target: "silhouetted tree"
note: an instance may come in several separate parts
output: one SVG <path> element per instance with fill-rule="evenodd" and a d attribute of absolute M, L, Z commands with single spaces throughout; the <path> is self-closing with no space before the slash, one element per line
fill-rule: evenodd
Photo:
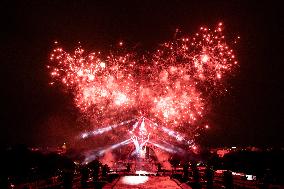
<path fill-rule="evenodd" d="M 93 174 L 93 182 L 96 183 L 98 181 L 99 177 L 100 167 L 100 163 L 98 159 L 96 158 L 95 160 L 90 163 L 93 171 L 92 176 Z"/>
<path fill-rule="evenodd" d="M 189 163 L 187 162 L 185 162 L 183 166 L 183 179 L 186 180 L 188 179 L 189 173 L 188 168 L 189 170 Z"/>
<path fill-rule="evenodd" d="M 73 170 L 67 169 L 66 168 L 63 172 L 63 185 L 64 189 L 72 189 L 73 184 L 73 180 L 74 174 Z"/>
<path fill-rule="evenodd" d="M 102 166 L 102 176 L 105 180 L 107 177 L 108 171 L 109 169 L 107 164 L 106 164 Z"/>
<path fill-rule="evenodd" d="M 208 189 L 212 189 L 213 187 L 214 169 L 213 171 L 212 167 L 208 166 L 207 165 L 205 173 L 206 181 L 207 181 L 206 184 L 206 188 Z"/>
<path fill-rule="evenodd" d="M 8 180 L 8 176 L 1 175 L 0 178 L 0 188 L 3 189 L 9 189 L 10 188 L 10 184 Z"/>
<path fill-rule="evenodd" d="M 224 176 L 224 185 L 226 189 L 230 189 L 233 188 L 233 179 L 232 172 L 230 170 L 226 170 L 224 173 L 223 178 Z"/>
<path fill-rule="evenodd" d="M 60 162 L 61 162 L 61 166 L 63 166 L 63 184 L 65 189 L 72 189 L 73 183 L 74 173 L 75 169 L 75 165 L 73 161 L 72 160 L 65 157 L 63 157 Z"/>
<path fill-rule="evenodd" d="M 201 188 L 200 179 L 199 171 L 197 167 L 196 162 L 192 162 L 191 166 L 193 174 L 193 182 L 194 180 L 193 187 L 194 189 L 198 189 Z"/>
<path fill-rule="evenodd" d="M 87 182 L 89 178 L 89 171 L 88 167 L 84 166 L 81 168 L 81 184 L 82 188 L 87 188 Z"/>

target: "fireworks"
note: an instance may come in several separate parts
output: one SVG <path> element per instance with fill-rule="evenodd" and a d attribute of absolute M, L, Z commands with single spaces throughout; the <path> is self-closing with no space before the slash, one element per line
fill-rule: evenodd
<path fill-rule="evenodd" d="M 211 99 L 218 92 L 223 90 L 223 84 L 226 76 L 228 75 L 236 68 L 237 64 L 233 51 L 226 42 L 222 32 L 222 22 L 213 30 L 204 27 L 200 27 L 200 31 L 192 36 L 176 38 L 172 41 L 163 44 L 152 54 L 145 56 L 139 56 L 133 52 L 123 53 L 114 53 L 104 56 L 99 52 L 86 54 L 82 48 L 77 48 L 73 53 L 69 53 L 60 48 L 55 48 L 50 58 L 51 63 L 48 67 L 51 72 L 51 76 L 53 80 L 51 84 L 60 83 L 74 95 L 74 104 L 97 125 L 111 124 L 107 122 L 116 122 L 126 120 L 132 117 L 144 116 L 156 122 L 176 128 L 187 126 L 192 126 L 203 117 Z M 119 46 L 124 45 L 120 41 Z"/>

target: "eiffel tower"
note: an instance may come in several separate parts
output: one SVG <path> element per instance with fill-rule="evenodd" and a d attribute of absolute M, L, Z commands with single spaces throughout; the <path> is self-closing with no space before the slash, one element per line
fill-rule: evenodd
<path fill-rule="evenodd" d="M 135 157 L 137 162 L 143 161 L 149 157 L 149 148 L 158 148 L 163 151 L 165 151 L 172 154 L 176 153 L 181 154 L 186 153 L 185 149 L 179 146 L 187 146 L 193 145 L 194 141 L 193 139 L 188 139 L 183 135 L 177 132 L 162 125 L 158 124 L 151 120 L 143 116 L 140 117 L 129 120 L 116 124 L 110 125 L 106 127 L 100 128 L 96 130 L 82 133 L 80 137 L 81 139 L 85 139 L 90 137 L 94 137 L 106 134 L 109 132 L 121 129 L 125 132 L 124 136 L 119 137 L 122 139 L 126 139 L 119 142 L 105 147 L 101 147 L 100 150 L 96 150 L 90 155 L 86 159 L 87 162 L 93 161 L 91 160 L 96 158 L 94 157 L 100 156 L 107 152 L 115 149 L 120 148 L 126 145 L 131 145 L 135 149 L 131 152 L 131 156 Z"/>

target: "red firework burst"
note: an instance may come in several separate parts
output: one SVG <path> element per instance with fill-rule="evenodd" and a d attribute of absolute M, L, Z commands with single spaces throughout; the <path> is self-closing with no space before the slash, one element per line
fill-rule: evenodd
<path fill-rule="evenodd" d="M 206 91 L 222 91 L 221 85 L 224 83 L 224 76 L 228 75 L 238 66 L 232 49 L 228 45 L 222 32 L 222 23 L 219 23 L 217 27 L 213 30 L 203 27 L 201 27 L 199 32 L 192 36 L 186 36 L 178 38 L 164 44 L 147 58 L 140 58 L 132 52 L 128 53 L 103 56 L 98 52 L 91 53 L 86 55 L 82 48 L 77 48 L 73 53 L 69 53 L 60 48 L 55 48 L 50 58 L 51 63 L 48 67 L 51 71 L 51 75 L 54 81 L 61 83 L 64 87 L 70 90 L 74 96 L 74 102 L 80 110 L 98 123 L 102 124 L 106 120 L 122 120 L 127 118 L 125 117 L 146 116 L 152 120 L 176 127 L 181 127 L 184 125 L 194 125 L 195 122 L 203 117 L 205 109 L 214 93 Z"/>

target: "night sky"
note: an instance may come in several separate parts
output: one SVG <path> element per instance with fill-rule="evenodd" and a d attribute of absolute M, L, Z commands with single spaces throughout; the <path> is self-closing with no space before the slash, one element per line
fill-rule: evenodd
<path fill-rule="evenodd" d="M 99 50 L 106 51 L 122 40 L 131 47 L 135 46 L 142 51 L 153 50 L 161 43 L 172 39 L 177 28 L 188 34 L 192 34 L 202 26 L 214 27 L 221 20 L 225 26 L 225 34 L 230 37 L 240 36 L 241 38 L 235 50 L 240 66 L 228 83 L 231 89 L 228 93 L 212 103 L 212 112 L 208 117 L 211 128 L 201 140 L 203 144 L 210 146 L 224 146 L 231 145 L 284 146 L 283 134 L 284 130 L 283 117 L 283 35 L 284 31 L 281 5 L 275 1 L 268 1 L 264 3 L 260 1 L 150 1 L 78 1 L 36 0 L 34 1 L 9 1 L 1 2 L 0 9 L 1 19 L 0 54 L 1 60 L 1 116 L 1 122 L 0 141 L 2 145 L 23 143 L 31 146 L 48 145 L 58 145 L 66 141 L 74 144 L 74 138 L 84 127 L 80 122 L 78 110 L 73 106 L 71 97 L 58 88 L 49 86 L 50 77 L 46 66 L 49 62 L 49 56 L 54 46 L 53 43 L 56 39 L 65 49 L 72 50 L 78 46 L 78 41 L 88 51 Z"/>

